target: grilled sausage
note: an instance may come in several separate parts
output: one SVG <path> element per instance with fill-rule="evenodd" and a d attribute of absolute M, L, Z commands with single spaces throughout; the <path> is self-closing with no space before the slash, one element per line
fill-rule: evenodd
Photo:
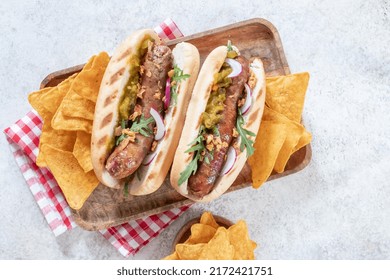
<path fill-rule="evenodd" d="M 151 118 L 150 109 L 153 108 L 159 112 L 163 112 L 163 103 L 162 99 L 164 96 L 167 74 L 172 68 L 172 63 L 173 59 L 171 51 L 168 46 L 160 45 L 153 45 L 146 54 L 144 63 L 142 67 L 143 71 L 141 74 L 141 87 L 140 89 L 142 96 L 140 103 L 142 107 L 142 113 L 145 119 Z M 153 132 L 148 136 L 144 136 L 140 134 L 136 134 L 136 138 L 134 142 L 128 141 L 122 141 L 109 157 L 106 164 L 106 168 L 111 175 L 117 179 L 122 179 L 134 173 L 141 164 L 145 156 L 150 150 L 154 137 Z M 154 121 L 147 125 L 152 132 L 155 126 Z"/>
<path fill-rule="evenodd" d="M 206 151 L 205 157 L 213 158 L 211 159 L 209 164 L 204 161 L 200 162 L 196 173 L 189 178 L 188 183 L 188 188 L 190 193 L 200 198 L 208 194 L 212 189 L 216 180 L 219 175 L 224 163 L 226 154 L 228 149 L 231 144 L 232 140 L 233 129 L 236 123 L 238 102 L 244 89 L 244 86 L 249 77 L 249 61 L 240 55 L 237 60 L 242 66 L 242 72 L 237 76 L 232 78 L 232 83 L 226 90 L 226 98 L 224 104 L 224 110 L 220 121 L 217 126 L 222 142 L 225 142 L 229 145 L 226 147 L 222 146 L 218 151 L 215 147 L 212 152 Z"/>

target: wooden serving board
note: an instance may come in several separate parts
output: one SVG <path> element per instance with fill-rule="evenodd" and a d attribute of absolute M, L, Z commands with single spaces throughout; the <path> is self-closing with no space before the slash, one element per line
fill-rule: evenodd
<path fill-rule="evenodd" d="M 121 224 L 132 220 L 147 216 L 192 203 L 193 202 L 177 193 L 169 184 L 169 174 L 163 184 L 156 192 L 145 196 L 131 196 L 125 197 L 122 189 L 118 190 L 112 189 L 99 185 L 88 199 L 80 210 L 72 210 L 73 217 L 78 225 L 87 230 L 98 230 Z M 202 63 L 210 51 L 221 45 L 226 45 L 228 40 L 238 47 L 242 55 L 249 59 L 254 56 L 262 59 L 267 76 L 287 75 L 291 73 L 285 57 L 281 41 L 277 30 L 271 23 L 263 19 L 252 19 L 173 40 L 166 43 L 173 48 L 177 43 L 185 41 L 194 44 L 199 50 Z M 293 154 L 287 164 L 285 171 L 280 174 L 273 174 L 269 177 L 268 181 L 289 175 L 299 171 L 306 167 L 311 158 L 311 146 L 307 145 Z M 41 88 L 56 85 L 69 76 L 81 70 L 84 65 L 80 65 L 52 73 L 42 81 Z M 251 185 L 251 171 L 247 163 L 228 192 L 235 191 Z"/>

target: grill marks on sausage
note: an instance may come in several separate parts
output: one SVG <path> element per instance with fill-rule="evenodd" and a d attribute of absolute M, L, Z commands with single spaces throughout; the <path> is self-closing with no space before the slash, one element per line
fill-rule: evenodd
<path fill-rule="evenodd" d="M 232 84 L 226 89 L 226 98 L 224 104 L 224 109 L 221 120 L 217 126 L 222 141 L 227 142 L 229 146 L 225 147 L 222 146 L 218 151 L 215 147 L 213 152 L 206 150 L 205 157 L 213 158 L 208 165 L 205 161 L 198 163 L 198 168 L 196 173 L 188 179 L 188 189 L 191 194 L 199 198 L 201 198 L 211 192 L 223 166 L 228 149 L 232 142 L 233 136 L 233 130 L 235 127 L 236 122 L 238 101 L 241 96 L 244 89 L 244 86 L 249 77 L 249 62 L 244 57 L 240 56 L 236 59 L 243 66 L 243 71 L 237 76 L 232 78 Z"/>
<path fill-rule="evenodd" d="M 145 71 L 141 75 L 141 88 L 145 90 L 142 95 L 142 99 L 138 99 L 139 104 L 142 106 L 142 113 L 145 119 L 151 118 L 150 109 L 153 108 L 159 112 L 163 112 L 163 105 L 162 98 L 158 99 L 154 97 L 156 90 L 159 90 L 159 84 L 164 85 L 165 87 L 168 71 L 172 69 L 172 65 L 173 59 L 171 51 L 167 46 L 154 44 L 151 48 L 148 48 L 142 67 Z M 137 133 L 135 142 L 128 142 L 126 146 L 120 145 L 117 147 L 109 157 L 106 164 L 106 168 L 111 175 L 117 179 L 122 179 L 134 173 L 141 164 L 145 156 L 149 152 L 154 138 L 153 132 L 150 136 L 144 136 Z M 148 125 L 150 131 L 153 131 L 155 125 L 154 121 Z M 165 88 L 161 91 L 165 93 Z"/>

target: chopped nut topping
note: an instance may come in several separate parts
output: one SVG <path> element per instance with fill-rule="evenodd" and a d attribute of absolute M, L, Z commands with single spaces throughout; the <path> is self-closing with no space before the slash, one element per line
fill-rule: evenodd
<path fill-rule="evenodd" d="M 140 68 L 140 74 L 142 75 L 143 74 L 145 69 L 143 65 L 141 65 Z"/>
<path fill-rule="evenodd" d="M 159 79 L 158 81 L 158 88 L 161 89 L 162 89 L 161 81 Z"/>
<path fill-rule="evenodd" d="M 212 87 L 212 91 L 217 91 L 218 89 L 218 85 L 216 84 L 215 83 Z"/>
<path fill-rule="evenodd" d="M 150 78 L 152 75 L 151 71 L 149 70 L 147 70 L 146 75 L 146 76 Z"/>
<path fill-rule="evenodd" d="M 151 148 L 151 151 L 154 152 L 157 146 L 158 142 L 157 141 L 153 141 Z"/>
<path fill-rule="evenodd" d="M 163 101 L 165 104 L 166 98 L 165 94 L 162 99 L 162 103 Z"/>
<path fill-rule="evenodd" d="M 168 75 L 171 79 L 174 75 L 174 70 L 173 69 L 168 72 Z"/>
<path fill-rule="evenodd" d="M 206 138 L 206 143 L 209 144 L 213 141 L 213 135 L 209 134 L 208 134 Z"/>
<path fill-rule="evenodd" d="M 178 81 L 171 81 L 171 87 L 175 86 L 177 82 Z"/>
<path fill-rule="evenodd" d="M 227 142 L 225 141 L 223 142 L 222 143 L 222 147 L 226 148 L 227 147 L 229 146 Z"/>
<path fill-rule="evenodd" d="M 153 96 L 155 99 L 160 100 L 161 98 L 161 92 L 157 89 L 154 95 Z"/>
<path fill-rule="evenodd" d="M 157 131 L 157 127 L 155 126 L 153 129 L 153 134 L 156 135 Z"/>
<path fill-rule="evenodd" d="M 222 147 L 222 145 L 218 144 L 216 146 L 217 151 L 221 151 L 220 150 Z"/>
<path fill-rule="evenodd" d="M 214 146 L 212 143 L 206 145 L 207 150 L 212 151 Z"/>
<path fill-rule="evenodd" d="M 204 149 L 201 153 L 201 156 L 203 156 L 207 153 L 206 152 Z"/>
<path fill-rule="evenodd" d="M 136 133 L 135 132 L 130 130 L 130 129 L 127 128 L 122 130 L 122 134 L 124 134 L 128 136 L 126 139 L 129 139 L 130 142 L 135 142 L 135 137 Z"/>
<path fill-rule="evenodd" d="M 142 115 L 142 109 L 141 105 L 137 104 L 134 109 L 134 111 L 129 117 L 130 120 L 134 121 L 137 117 Z"/>
<path fill-rule="evenodd" d="M 221 145 L 222 143 L 221 138 L 219 137 L 215 137 L 213 141 L 213 144 L 216 145 Z"/>
<path fill-rule="evenodd" d="M 146 87 L 144 86 L 143 85 L 139 91 L 138 90 L 137 96 L 138 98 L 143 99 L 143 94 L 146 90 Z"/>
<path fill-rule="evenodd" d="M 239 100 L 238 103 L 238 107 L 241 108 L 245 103 L 245 98 L 243 98 Z"/>
<path fill-rule="evenodd" d="M 235 139 L 236 138 L 240 135 L 239 134 L 235 127 L 234 126 L 232 135 Z"/>

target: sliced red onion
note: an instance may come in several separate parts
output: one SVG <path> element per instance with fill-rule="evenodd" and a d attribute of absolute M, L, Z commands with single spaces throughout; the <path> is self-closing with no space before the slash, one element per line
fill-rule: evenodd
<path fill-rule="evenodd" d="M 169 76 L 166 82 L 165 93 L 164 109 L 167 109 L 169 107 L 171 98 L 171 79 Z"/>
<path fill-rule="evenodd" d="M 163 119 L 161 115 L 153 108 L 151 108 L 150 111 L 151 116 L 153 117 L 156 123 L 157 131 L 155 135 L 155 140 L 159 141 L 159 140 L 163 138 L 165 134 L 165 128 Z"/>
<path fill-rule="evenodd" d="M 231 146 L 230 146 L 227 153 L 227 158 L 220 174 L 223 175 L 225 175 L 230 172 L 230 171 L 233 167 L 236 161 L 237 155 L 237 153 L 235 149 Z"/>
<path fill-rule="evenodd" d="M 147 166 L 153 161 L 156 156 L 157 153 L 155 152 L 148 154 L 144 159 L 142 163 L 142 165 Z"/>
<path fill-rule="evenodd" d="M 252 103 L 252 92 L 248 84 L 245 84 L 246 96 L 244 105 L 240 108 L 242 115 L 244 115 L 248 112 L 251 107 Z"/>
<path fill-rule="evenodd" d="M 227 58 L 226 57 L 225 62 L 229 64 L 233 71 L 226 77 L 235 77 L 241 73 L 242 72 L 242 68 L 241 64 L 237 61 L 233 59 L 229 58 Z"/>

